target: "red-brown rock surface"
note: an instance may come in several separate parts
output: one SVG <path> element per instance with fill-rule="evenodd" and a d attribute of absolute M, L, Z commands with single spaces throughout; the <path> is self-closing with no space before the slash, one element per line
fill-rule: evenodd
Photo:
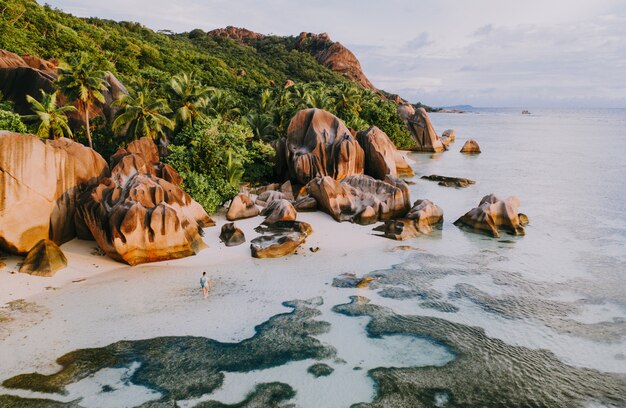
<path fill-rule="evenodd" d="M 13 102 L 15 111 L 21 114 L 31 114 L 30 106 L 25 97 L 30 95 L 36 98 L 40 97 L 40 90 L 50 93 L 54 91 L 54 83 L 57 78 L 57 61 L 47 61 L 34 56 L 26 56 L 22 57 L 5 50 L 0 50 L 0 90 L 5 98 Z M 106 102 L 102 103 L 95 101 L 90 112 L 90 117 L 103 116 L 108 122 L 112 121 L 118 108 L 111 106 L 112 102 L 129 92 L 124 86 L 110 71 L 104 78 L 109 87 L 102 92 Z M 69 116 L 71 123 L 78 125 L 84 125 L 84 118 L 80 112 L 71 112 Z M 66 96 L 59 94 L 59 105 L 66 104 Z"/>
<path fill-rule="evenodd" d="M 479 206 L 471 210 L 454 222 L 454 224 L 460 227 L 466 227 L 472 230 L 485 233 L 494 237 L 499 237 L 499 230 L 502 229 L 514 235 L 525 235 L 525 231 L 523 227 L 528 221 L 527 217 L 523 214 L 518 213 L 520 202 L 518 198 L 513 196 L 501 200 L 493 194 L 485 196 L 480 202 Z"/>
<path fill-rule="evenodd" d="M 261 215 L 265 216 L 266 218 L 262 224 L 271 225 L 277 222 L 282 221 L 291 221 L 296 220 L 297 216 L 297 212 L 292 203 L 285 199 L 280 199 L 272 201 L 269 205 L 262 210 Z"/>
<path fill-rule="evenodd" d="M 226 28 L 219 28 L 210 31 L 206 33 L 211 36 L 223 37 L 230 38 L 244 44 L 248 44 L 254 40 L 259 40 L 265 38 L 265 35 L 248 30 L 248 29 L 231 26 L 227 26 Z"/>
<path fill-rule="evenodd" d="M 328 176 L 315 179 L 308 183 L 307 188 L 310 195 L 316 199 L 319 208 L 331 215 L 337 221 L 349 221 L 361 224 L 370 224 L 379 220 L 385 220 L 404 216 L 410 208 L 408 186 L 400 180 L 388 178 L 386 182 L 364 175 L 358 175 L 349 177 L 339 182 Z"/>
<path fill-rule="evenodd" d="M 215 225 L 199 204 L 195 201 L 178 186 L 159 177 L 159 163 L 154 164 L 154 157 L 150 139 L 144 138 L 130 144 L 125 151 L 118 151 L 113 157 L 111 176 L 81 196 L 79 206 L 80 214 L 86 226 L 102 250 L 113 259 L 133 265 L 150 262 L 179 258 L 195 254 L 205 246 L 200 228 Z"/>
<path fill-rule="evenodd" d="M 354 137 L 340 119 L 326 111 L 318 109 L 306 109 L 298 112 L 292 119 L 289 125 L 286 143 L 287 166 L 291 180 L 304 184 L 316 177 L 330 176 L 338 181 L 349 176 L 363 173 L 364 165 L 364 152 Z"/>
<path fill-rule="evenodd" d="M 0 248 L 10 253 L 25 254 L 36 244 L 43 239 L 49 239 L 60 245 L 76 236 L 75 215 L 78 197 L 82 191 L 98 183 L 100 179 L 108 175 L 108 166 L 104 159 L 96 152 L 80 144 L 64 138 L 45 142 L 34 136 L 0 131 Z"/>
<path fill-rule="evenodd" d="M 259 215 L 259 210 L 252 199 L 246 194 L 239 194 L 232 199 L 232 200 L 226 215 L 227 220 L 232 221 L 248 218 L 254 217 Z"/>
<path fill-rule="evenodd" d="M 398 107 L 397 112 L 407 127 L 416 144 L 409 150 L 428 152 L 442 152 L 445 148 L 434 129 L 431 123 L 425 108 L 419 108 L 416 110 L 410 105 L 403 105 Z"/>
<path fill-rule="evenodd" d="M 252 256 L 256 258 L 275 258 L 284 256 L 293 252 L 300 246 L 313 231 L 309 223 L 298 221 L 279 221 L 268 227 L 263 230 L 263 235 L 253 239 L 250 246 Z"/>
<path fill-rule="evenodd" d="M 365 174 L 369 175 L 380 180 L 384 180 L 388 175 L 394 177 L 412 177 L 414 174 L 411 168 L 407 163 L 403 155 L 398 151 L 393 143 L 385 133 L 377 127 L 373 126 L 366 130 L 357 133 L 357 140 L 364 151 L 365 157 L 364 166 Z"/>

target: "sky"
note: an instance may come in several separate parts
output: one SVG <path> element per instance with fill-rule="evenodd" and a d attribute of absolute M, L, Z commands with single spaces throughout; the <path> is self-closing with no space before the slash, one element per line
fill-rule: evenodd
<path fill-rule="evenodd" d="M 155 30 L 166 29 L 181 32 L 198 28 L 208 30 L 231 25 L 266 34 L 296 35 L 303 31 L 329 34 L 332 40 L 341 42 L 357 56 L 367 77 L 379 88 L 398 94 L 412 102 L 421 102 L 434 106 L 465 104 L 488 107 L 626 107 L 626 0 L 616 0 L 411 0 L 333 0 L 300 1 L 290 0 L 46 0 L 48 4 L 81 17 L 96 17 L 139 22 Z"/>

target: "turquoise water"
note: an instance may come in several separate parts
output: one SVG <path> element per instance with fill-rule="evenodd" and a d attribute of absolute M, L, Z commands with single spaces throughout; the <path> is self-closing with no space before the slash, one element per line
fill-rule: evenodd
<path fill-rule="evenodd" d="M 337 260 L 322 258 L 318 276 L 301 276 L 305 291 L 293 286 L 294 294 L 319 292 L 319 298 L 285 303 L 290 311 L 276 315 L 256 327 L 253 337 L 230 343 L 197 336 L 175 336 L 123 341 L 66 354 L 60 362 L 64 369 L 50 376 L 13 372 L 4 386 L 11 390 L 36 390 L 29 400 L 0 396 L 0 405 L 50 406 L 51 402 L 32 398 L 77 401 L 83 406 L 173 406 L 174 400 L 181 406 L 284 406 L 339 407 L 359 404 L 383 407 L 530 407 L 626 407 L 626 110 L 531 110 L 532 115 L 521 115 L 521 109 L 481 109 L 468 114 L 430 114 L 436 130 L 456 129 L 456 140 L 443 154 L 409 153 L 416 175 L 410 188 L 412 199 L 428 198 L 444 210 L 443 229 L 408 241 L 400 263 L 367 272 L 374 279 L 366 290 L 353 287 L 362 276 L 327 275 Z M 497 239 L 461 230 L 451 224 L 491 192 L 502 197 L 516 194 L 530 220 L 525 236 L 513 237 L 504 233 Z M 477 183 L 464 189 L 447 188 L 418 177 L 432 174 L 473 179 Z M 458 152 L 467 138 L 477 139 L 483 152 L 471 157 Z M 315 378 L 306 371 L 319 361 L 333 368 L 328 376 Z M 364 262 L 356 255 L 346 254 L 348 264 Z M 256 293 L 260 307 L 264 296 L 261 287 Z"/>

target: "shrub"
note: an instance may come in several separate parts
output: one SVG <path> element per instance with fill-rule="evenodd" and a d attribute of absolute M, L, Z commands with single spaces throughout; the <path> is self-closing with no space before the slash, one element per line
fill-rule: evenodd
<path fill-rule="evenodd" d="M 0 110 L 0 130 L 5 130 L 20 133 L 27 133 L 28 131 L 26 125 L 22 121 L 20 116 L 10 111 L 4 110 Z"/>

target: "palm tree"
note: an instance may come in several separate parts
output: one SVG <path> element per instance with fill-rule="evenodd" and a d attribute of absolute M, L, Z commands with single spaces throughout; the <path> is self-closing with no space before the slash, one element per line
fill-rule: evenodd
<path fill-rule="evenodd" d="M 79 57 L 75 57 L 71 60 L 70 64 L 58 69 L 59 74 L 58 85 L 66 96 L 72 101 L 76 101 L 78 105 L 78 110 L 83 114 L 86 126 L 86 130 L 89 146 L 93 148 L 90 129 L 90 124 L 89 111 L 95 101 L 104 103 L 105 99 L 102 92 L 109 87 L 105 79 L 106 72 L 97 68 L 96 63 L 89 59 L 88 55 L 83 52 Z"/>
<path fill-rule="evenodd" d="M 232 95 L 219 89 L 213 89 L 207 101 L 206 112 L 212 115 L 219 115 L 225 120 L 240 112 L 239 108 L 236 107 L 236 102 Z"/>
<path fill-rule="evenodd" d="M 172 129 L 175 127 L 175 123 L 164 115 L 171 112 L 165 100 L 160 98 L 155 98 L 152 92 L 148 91 L 138 91 L 134 95 L 129 94 L 114 102 L 113 105 L 121 107 L 112 125 L 112 129 L 115 133 L 126 129 L 126 136 L 131 136 L 135 139 L 143 137 L 149 137 L 154 140 L 165 136 L 165 128 Z"/>
<path fill-rule="evenodd" d="M 329 95 L 327 91 L 323 87 L 315 92 L 312 92 L 310 96 L 310 102 L 308 106 L 329 111 L 334 112 L 335 104 L 335 99 Z"/>
<path fill-rule="evenodd" d="M 66 136 L 72 138 L 72 133 L 69 127 L 68 122 L 67 112 L 76 111 L 75 106 L 67 106 L 57 107 L 57 91 L 49 95 L 41 89 L 42 98 L 40 102 L 28 94 L 26 98 L 29 103 L 34 114 L 24 116 L 25 119 L 39 121 L 39 126 L 37 132 L 38 137 L 55 139 Z"/>
<path fill-rule="evenodd" d="M 357 116 L 361 110 L 362 94 L 359 89 L 355 86 L 351 84 L 346 83 L 339 86 L 335 94 L 335 98 L 337 101 L 337 111 L 350 111 Z"/>
<path fill-rule="evenodd" d="M 208 98 L 211 88 L 203 86 L 201 83 L 193 78 L 193 73 L 183 73 L 172 77 L 169 85 L 170 103 L 175 115 L 175 119 L 180 127 L 187 125 L 193 125 L 193 122 L 204 115 L 203 111 L 206 107 Z"/>
<path fill-rule="evenodd" d="M 226 177 L 229 184 L 233 186 L 238 186 L 240 181 L 244 174 L 244 169 L 242 161 L 236 156 L 233 150 L 229 148 L 226 152 Z"/>
<path fill-rule="evenodd" d="M 250 127 L 253 131 L 254 135 L 259 139 L 265 139 L 269 138 L 271 139 L 275 132 L 275 128 L 273 122 L 272 117 L 267 114 L 255 112 L 252 112 L 247 115 L 244 118 L 246 122 Z"/>

